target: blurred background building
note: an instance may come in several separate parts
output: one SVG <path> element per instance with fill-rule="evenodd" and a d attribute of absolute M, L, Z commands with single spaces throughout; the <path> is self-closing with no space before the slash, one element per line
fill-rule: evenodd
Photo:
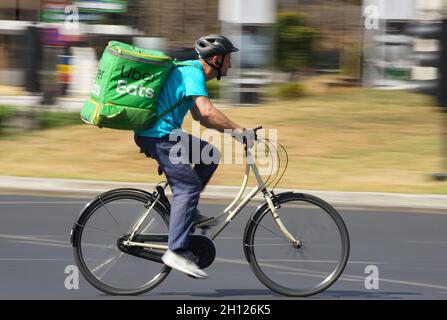
<path fill-rule="evenodd" d="M 417 36 L 407 33 L 408 25 L 417 21 L 440 20 L 443 0 L 397 0 L 168 0 L 13 0 L 0 2 L 0 85 L 23 89 L 24 94 L 42 95 L 44 104 L 52 104 L 55 97 L 62 96 L 84 97 L 88 95 L 99 58 L 108 41 L 117 40 L 148 48 L 164 50 L 178 59 L 195 58 L 194 41 L 203 34 L 225 33 L 243 50 L 234 57 L 234 67 L 230 77 L 220 84 L 221 97 L 235 103 L 259 103 L 264 86 L 272 82 L 295 82 L 307 77 L 324 73 L 338 75 L 333 85 L 360 85 L 374 87 L 396 88 L 416 85 L 410 80 L 433 78 L 429 70 L 418 69 L 420 62 L 415 56 L 415 47 L 426 47 L 427 43 L 414 43 Z"/>
<path fill-rule="evenodd" d="M 425 66 L 421 59 L 427 58 L 430 52 L 438 51 L 439 47 L 437 40 L 426 41 L 420 39 L 420 34 L 415 30 L 415 26 L 425 26 L 423 33 L 427 33 L 427 25 L 435 23 L 439 25 L 442 18 L 443 0 L 399 0 L 393 1 L 371 0 L 364 0 L 364 13 L 365 19 L 368 14 L 376 14 L 378 18 L 376 28 L 365 28 L 364 35 L 364 66 L 363 85 L 368 86 L 390 88 L 411 88 L 419 86 L 425 86 L 430 85 L 419 80 L 434 80 L 438 77 L 436 69 Z"/>

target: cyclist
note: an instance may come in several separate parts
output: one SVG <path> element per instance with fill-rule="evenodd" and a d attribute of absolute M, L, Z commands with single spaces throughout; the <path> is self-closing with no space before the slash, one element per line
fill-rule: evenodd
<path fill-rule="evenodd" d="M 244 128 L 232 121 L 220 111 L 214 107 L 207 94 L 205 82 L 217 78 L 219 81 L 222 76 L 226 76 L 231 64 L 231 53 L 239 51 L 227 38 L 221 35 L 207 35 L 198 39 L 194 45 L 200 59 L 187 61 L 193 66 L 182 66 L 173 69 L 163 87 L 159 99 L 157 112 L 161 113 L 177 103 L 181 104 L 161 119 L 150 129 L 135 132 L 135 142 L 143 151 L 156 159 L 166 176 L 173 193 L 169 227 L 168 244 L 169 250 L 163 255 L 162 260 L 168 266 L 183 272 L 195 278 L 206 278 L 207 274 L 197 266 L 197 258 L 191 251 L 189 247 L 189 235 L 193 223 L 208 218 L 199 213 L 197 209 L 200 194 L 217 168 L 220 158 L 220 153 L 215 147 L 198 138 L 183 132 L 173 140 L 173 132 L 178 132 L 189 110 L 193 118 L 207 128 L 212 128 L 222 132 L 226 129 L 232 129 L 233 135 L 239 142 L 245 134 Z M 201 156 L 204 149 L 213 161 L 203 161 Z M 194 150 L 194 145 L 199 147 Z"/>

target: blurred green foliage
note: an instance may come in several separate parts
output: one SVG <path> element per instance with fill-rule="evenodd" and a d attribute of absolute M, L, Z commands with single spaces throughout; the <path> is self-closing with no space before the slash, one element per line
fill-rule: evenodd
<path fill-rule="evenodd" d="M 13 112 L 12 108 L 8 107 L 9 106 L 0 105 L 0 135 L 4 134 L 4 124 L 7 119 L 13 114 Z"/>
<path fill-rule="evenodd" d="M 305 94 L 304 86 L 300 83 L 296 82 L 290 82 L 292 83 L 288 83 L 280 84 L 278 87 L 278 96 L 283 99 L 290 99 L 303 97 Z"/>
<path fill-rule="evenodd" d="M 12 109 L 10 107 L 2 105 L 0 105 L 0 124 L 5 119 L 12 113 Z"/>
<path fill-rule="evenodd" d="M 209 98 L 213 98 L 215 99 L 219 98 L 219 96 L 220 82 L 217 80 L 211 80 L 206 82 L 206 87 L 209 97 Z"/>
<path fill-rule="evenodd" d="M 284 83 L 271 85 L 267 88 L 264 94 L 265 98 L 271 98 L 275 99 L 288 100 L 299 98 L 306 96 L 305 88 L 303 84 L 298 82 L 287 82 L 289 83 Z"/>
<path fill-rule="evenodd" d="M 52 128 L 72 125 L 79 124 L 83 123 L 80 117 L 79 112 L 53 112 L 45 111 L 43 112 L 38 112 L 36 116 L 39 123 L 41 129 L 48 129 Z"/>
<path fill-rule="evenodd" d="M 276 54 L 275 65 L 279 70 L 292 73 L 292 75 L 298 70 L 312 65 L 314 58 L 314 43 L 320 33 L 318 30 L 307 25 L 303 15 L 295 12 L 286 12 L 278 14 L 275 26 L 276 36 Z"/>
<path fill-rule="evenodd" d="M 305 87 L 302 83 L 296 82 L 288 82 L 284 83 L 280 83 L 272 84 L 264 88 L 265 89 L 262 94 L 263 97 L 269 99 L 289 100 L 293 100 L 304 97 L 308 95 L 306 91 Z"/>
<path fill-rule="evenodd" d="M 73 125 L 82 123 L 78 112 L 70 112 L 50 111 L 28 110 L 20 109 L 10 106 L 0 105 L 0 136 L 4 136 L 8 134 L 9 130 L 6 129 L 11 126 L 11 122 L 14 118 L 27 117 L 32 117 L 37 125 L 37 129 L 48 129 L 58 127 Z"/>

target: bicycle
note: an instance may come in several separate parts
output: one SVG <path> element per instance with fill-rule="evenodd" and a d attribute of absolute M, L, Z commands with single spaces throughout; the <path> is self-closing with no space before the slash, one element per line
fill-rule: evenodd
<path fill-rule="evenodd" d="M 289 192 L 275 194 L 274 189 L 286 171 L 288 160 L 278 181 L 279 169 L 271 182 L 272 170 L 266 182 L 261 176 L 255 161 L 251 150 L 245 145 L 246 162 L 243 182 L 238 194 L 222 213 L 192 226 L 194 230 L 226 215 L 225 220 L 218 225 L 210 237 L 200 234 L 191 234 L 191 249 L 199 258 L 198 266 L 205 269 L 214 261 L 216 253 L 213 241 L 257 193 L 262 192 L 265 201 L 258 206 L 247 222 L 244 233 L 243 246 L 245 257 L 255 275 L 266 287 L 279 294 L 298 297 L 314 295 L 326 289 L 334 283 L 342 273 L 348 261 L 350 242 L 347 228 L 340 214 L 327 202 L 309 194 Z M 160 182 L 152 192 L 128 188 L 114 189 L 99 195 L 85 206 L 71 231 L 71 241 L 76 262 L 82 274 L 89 283 L 101 291 L 113 295 L 135 295 L 144 293 L 158 286 L 168 275 L 171 269 L 162 263 L 161 257 L 167 249 L 170 203 L 165 193 L 167 182 Z M 258 128 L 253 129 L 256 143 L 264 143 L 272 159 L 271 147 L 275 149 L 278 161 L 280 161 L 279 152 L 270 140 L 257 134 Z M 242 197 L 247 187 L 250 170 L 255 174 L 257 185 L 243 200 Z M 271 191 L 266 189 L 277 180 Z M 278 143 L 286 155 L 286 149 Z"/>

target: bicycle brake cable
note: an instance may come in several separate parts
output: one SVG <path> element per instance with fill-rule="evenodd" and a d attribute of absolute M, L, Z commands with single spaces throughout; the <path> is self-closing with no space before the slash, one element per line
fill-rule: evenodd
<path fill-rule="evenodd" d="M 288 155 L 287 151 L 284 146 L 280 143 L 278 141 L 278 143 L 284 152 L 284 153 L 286 157 L 286 162 L 283 170 L 280 177 L 273 188 L 271 189 L 274 190 L 278 184 L 282 179 L 288 167 Z"/>
<path fill-rule="evenodd" d="M 273 161 L 273 157 L 269 147 L 268 144 L 269 143 L 264 142 L 267 140 L 262 136 L 257 136 L 264 140 L 262 141 L 263 145 L 267 148 L 270 159 Z M 267 179 L 264 184 L 266 188 L 269 184 L 268 183 L 273 174 L 273 166 L 272 164 L 270 171 L 270 172 Z"/>
<path fill-rule="evenodd" d="M 267 187 L 274 183 L 276 179 L 278 176 L 279 172 L 281 169 L 281 158 L 280 158 L 278 150 L 272 142 L 268 139 L 264 137 L 264 139 L 268 142 L 269 146 L 269 151 L 270 149 L 271 151 L 270 146 L 272 148 L 274 149 L 278 163 L 278 168 L 275 173 L 275 176 L 270 183 L 265 186 Z M 273 168 L 272 166 L 272 170 L 273 172 Z"/>

